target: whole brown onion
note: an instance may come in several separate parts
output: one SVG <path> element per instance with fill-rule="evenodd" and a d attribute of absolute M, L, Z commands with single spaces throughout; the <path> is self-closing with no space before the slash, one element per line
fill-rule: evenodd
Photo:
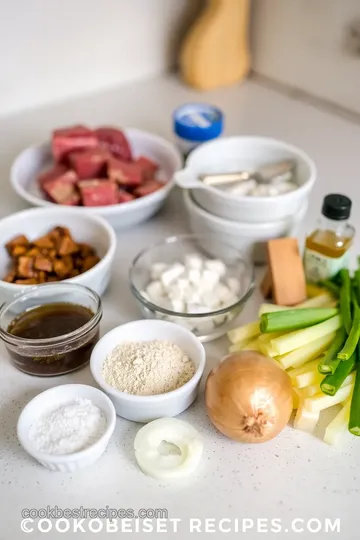
<path fill-rule="evenodd" d="M 267 441 L 278 435 L 284 428 L 288 422 L 293 408 L 293 397 L 291 381 L 287 373 L 278 366 L 274 360 L 254 351 L 246 351 L 230 355 L 223 360 L 209 375 L 206 383 L 205 398 L 208 414 L 212 422 L 218 430 L 231 439 L 246 443 L 258 443 Z"/>

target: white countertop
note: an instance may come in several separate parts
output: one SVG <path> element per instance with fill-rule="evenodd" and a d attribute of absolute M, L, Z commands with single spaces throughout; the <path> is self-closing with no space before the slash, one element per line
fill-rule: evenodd
<path fill-rule="evenodd" d="M 132 446 L 139 425 L 118 418 L 114 435 L 106 453 L 96 465 L 72 475 L 49 472 L 31 460 L 19 446 L 16 436 L 16 422 L 22 407 L 40 391 L 54 385 L 75 382 L 94 384 L 87 368 L 68 376 L 44 379 L 29 377 L 12 367 L 1 345 L 0 372 L 0 540 L 18 540 L 27 536 L 20 529 L 22 508 L 42 508 L 48 505 L 64 508 L 102 508 L 108 505 L 115 508 L 167 508 L 169 517 L 182 519 L 177 533 L 166 532 L 163 538 L 190 538 L 188 518 L 282 518 L 284 529 L 289 527 L 293 518 L 341 519 L 341 539 L 348 540 L 358 538 L 358 505 L 360 498 L 360 441 L 347 436 L 340 448 L 330 448 L 318 438 L 286 428 L 277 439 L 263 445 L 246 446 L 230 441 L 215 431 L 206 416 L 202 392 L 193 406 L 180 416 L 193 424 L 204 436 L 205 450 L 202 466 L 195 477 L 185 482 L 163 485 L 143 475 L 136 466 Z M 174 77 L 163 77 L 37 111 L 32 111 L 0 120 L 0 163 L 2 183 L 0 215 L 4 216 L 23 208 L 23 204 L 11 191 L 8 180 L 10 163 L 18 151 L 32 143 L 46 139 L 53 126 L 82 122 L 95 125 L 109 123 L 142 128 L 171 138 L 171 113 L 176 106 L 187 101 L 211 101 L 226 112 L 226 134 L 254 134 L 272 136 L 299 145 L 313 157 L 318 167 L 319 178 L 312 195 L 305 227 L 311 229 L 319 213 L 322 197 L 330 191 L 341 191 L 351 197 L 354 203 L 353 222 L 360 232 L 359 206 L 360 202 L 360 126 L 260 86 L 254 82 L 204 95 L 196 93 L 179 84 Z M 164 210 L 149 222 L 118 234 L 118 248 L 112 281 L 104 299 L 103 333 L 120 324 L 140 317 L 128 287 L 127 274 L 130 261 L 141 248 L 168 235 L 187 231 L 180 194 L 175 191 Z M 207 373 L 226 352 L 226 338 L 207 346 Z M 242 316 L 241 323 L 255 318 L 260 297 L 254 294 Z M 27 537 L 54 539 L 78 536 L 74 533 L 53 532 L 45 534 L 33 533 Z M 295 532 L 268 533 L 267 538 L 294 538 Z M 317 534 L 295 534 L 300 538 L 330 538 L 322 531 Z M 215 534 L 211 537 L 238 538 L 242 533 Z M 251 539 L 262 535 L 250 528 L 243 537 Z M 137 538 L 154 538 L 156 533 L 132 533 Z M 102 540 L 107 533 L 101 532 L 93 536 Z M 359 234 L 354 251 L 360 253 Z M 208 535 L 204 532 L 196 536 L 203 538 Z M 89 531 L 85 538 L 93 537 Z"/>

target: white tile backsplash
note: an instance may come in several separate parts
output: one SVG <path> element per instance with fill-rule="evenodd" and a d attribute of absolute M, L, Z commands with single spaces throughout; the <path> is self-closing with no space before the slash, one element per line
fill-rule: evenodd
<path fill-rule="evenodd" d="M 347 37 L 349 25 L 360 18 L 360 0 L 255 0 L 253 26 L 254 71 L 294 88 L 302 90 L 346 108 L 360 113 L 360 42 L 358 55 L 349 50 Z"/>
<path fill-rule="evenodd" d="M 0 28 L 0 115 L 14 111 L 60 100 L 70 97 L 154 75 L 171 67 L 175 60 L 175 51 L 180 35 L 191 19 L 199 4 L 199 0 L 0 0 L 1 9 Z"/>

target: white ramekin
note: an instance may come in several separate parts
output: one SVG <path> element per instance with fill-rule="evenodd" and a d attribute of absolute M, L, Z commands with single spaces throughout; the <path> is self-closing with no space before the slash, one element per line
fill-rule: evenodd
<path fill-rule="evenodd" d="M 172 417 L 178 415 L 190 406 L 195 400 L 202 375 L 205 367 L 206 357 L 205 350 L 200 340 L 188 330 L 174 323 L 156 320 L 140 320 L 122 325 L 105 334 L 93 349 L 90 361 L 90 367 L 93 377 L 102 389 L 111 399 L 118 415 L 129 420 L 145 423 L 163 417 Z M 173 391 L 164 394 L 148 396 L 141 396 L 131 395 L 117 390 L 106 384 L 102 374 L 102 368 L 104 361 L 114 348 L 122 342 L 137 341 L 149 341 L 152 340 L 168 340 L 179 346 L 194 362 L 196 369 L 194 376 L 183 386 Z"/>
<path fill-rule="evenodd" d="M 23 409 L 18 420 L 17 429 L 17 433 L 19 441 L 25 451 L 45 467 L 53 471 L 68 472 L 73 472 L 92 464 L 103 454 L 114 431 L 116 420 L 116 415 L 114 407 L 111 401 L 105 394 L 95 387 L 79 384 L 68 384 L 55 387 L 47 390 L 41 393 L 31 400 Z M 77 398 L 82 398 L 91 400 L 93 404 L 101 409 L 106 418 L 107 424 L 105 432 L 97 441 L 87 448 L 81 451 L 70 454 L 62 455 L 54 455 L 41 452 L 35 447 L 33 442 L 29 436 L 29 431 L 32 423 L 48 408 L 74 400 Z"/>

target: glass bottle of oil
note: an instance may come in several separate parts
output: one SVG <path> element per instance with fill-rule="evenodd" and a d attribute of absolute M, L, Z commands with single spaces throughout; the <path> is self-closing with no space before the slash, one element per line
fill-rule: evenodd
<path fill-rule="evenodd" d="M 317 227 L 306 239 L 304 258 L 304 264 L 307 281 L 315 283 L 333 277 L 340 269 L 348 266 L 349 258 L 349 250 L 351 246 L 355 232 L 354 228 L 348 223 L 351 211 L 351 201 L 348 197 L 338 194 L 329 194 L 324 199 L 322 209 L 322 214 Z"/>

